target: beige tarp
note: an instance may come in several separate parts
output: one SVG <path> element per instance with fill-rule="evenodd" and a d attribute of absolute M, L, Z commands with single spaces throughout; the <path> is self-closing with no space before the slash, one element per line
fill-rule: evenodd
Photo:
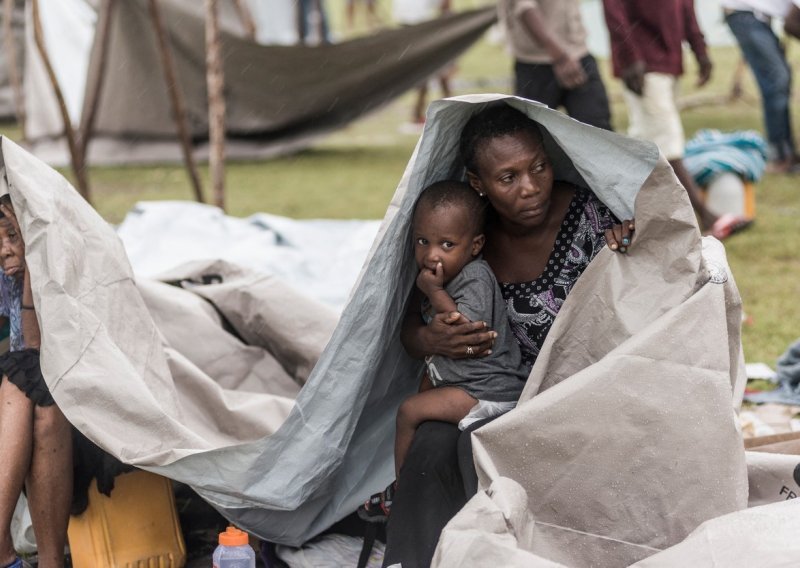
<path fill-rule="evenodd" d="M 619 547 L 626 548 L 631 545 L 610 540 L 601 546 L 593 545 L 588 561 L 578 564 L 553 562 L 550 558 L 565 555 L 565 547 L 581 547 L 584 535 L 578 532 L 566 535 L 561 528 L 555 528 L 559 543 L 557 548 L 553 546 L 553 526 L 535 521 L 525 489 L 513 480 L 500 476 L 489 489 L 472 499 L 448 526 L 442 537 L 433 562 L 434 566 L 457 566 L 461 567 L 498 566 L 505 568 L 568 568 L 574 566 L 625 566 L 605 555 Z M 706 521 L 697 528 L 682 542 L 663 551 L 643 546 L 641 553 L 647 557 L 631 566 L 637 568 L 674 568 L 681 567 L 706 568 L 795 567 L 800 559 L 800 543 L 797 538 L 800 528 L 800 500 L 795 499 L 735 512 Z"/>

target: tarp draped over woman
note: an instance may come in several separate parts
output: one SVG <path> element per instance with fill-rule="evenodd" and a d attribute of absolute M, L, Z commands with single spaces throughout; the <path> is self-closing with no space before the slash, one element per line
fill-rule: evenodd
<path fill-rule="evenodd" d="M 598 463 L 623 486 L 630 470 L 608 462 L 592 447 L 593 431 L 603 430 L 602 420 L 615 421 L 619 404 L 645 405 L 654 421 L 627 425 L 631 445 L 650 444 L 648 453 L 637 455 L 636 477 L 654 476 L 666 485 L 647 488 L 660 498 L 646 500 L 647 514 L 631 495 L 618 523 L 656 518 L 682 482 L 654 475 L 665 467 L 654 425 L 676 429 L 671 439 L 692 444 L 703 432 L 712 435 L 719 449 L 706 448 L 719 463 L 686 449 L 687 460 L 701 469 L 700 478 L 714 477 L 716 501 L 702 504 L 710 517 L 744 507 L 747 482 L 731 405 L 743 389 L 739 326 L 739 301 L 721 250 L 703 247 L 688 198 L 653 145 L 586 126 L 535 103 L 497 95 L 476 95 L 436 102 L 430 108 L 425 130 L 402 178 L 350 300 L 323 351 L 326 337 L 318 337 L 305 353 L 305 363 L 319 358 L 295 400 L 269 391 L 254 393 L 221 388 L 224 377 L 208 375 L 193 359 L 178 351 L 154 322 L 137 287 L 122 246 L 111 229 L 58 174 L 7 140 L 1 141 L 5 175 L 25 237 L 37 308 L 42 315 L 42 369 L 51 391 L 68 419 L 96 444 L 123 461 L 189 484 L 229 519 L 262 538 L 294 546 L 303 543 L 349 513 L 393 478 L 392 442 L 397 405 L 416 388 L 423 365 L 406 355 L 398 339 L 406 301 L 416 275 L 409 233 L 413 205 L 422 188 L 437 180 L 464 177 L 457 150 L 461 128 L 472 114 L 502 99 L 542 125 L 556 178 L 590 189 L 622 220 L 636 216 L 635 245 L 625 257 L 604 250 L 593 262 L 561 309 L 523 396 L 524 404 L 501 420 L 514 426 L 502 435 L 518 454 L 535 456 L 536 444 L 524 445 L 522 431 L 539 427 L 546 444 L 563 444 L 564 455 L 581 454 L 584 474 Z M 285 286 L 269 287 L 256 304 L 226 303 L 200 284 L 197 292 L 213 299 L 243 336 L 263 341 L 283 367 L 299 367 L 284 356 L 314 323 L 314 313 Z M 600 383 L 620 372 L 609 356 L 637 344 L 636 361 L 650 360 L 656 367 L 627 368 L 626 386 L 647 385 L 658 379 L 656 369 L 680 363 L 687 378 L 668 399 L 669 386 L 623 398 L 586 399 L 581 388 L 556 390 L 562 385 Z M 545 422 L 563 425 L 564 431 L 524 424 L 526 411 L 544 388 L 542 406 L 559 395 L 582 404 L 563 406 Z M 653 341 L 648 332 L 656 322 L 668 326 L 677 309 L 720 324 L 693 336 L 684 326 Z M 479 430 L 478 465 L 486 484 L 504 467 L 492 455 L 493 427 L 485 436 Z M 688 533 L 700 516 L 689 505 L 665 539 L 646 546 L 664 546 Z M 690 425 L 671 421 L 673 409 L 683 403 L 698 411 Z M 255 322 L 262 334 L 246 332 L 262 305 L 277 319 Z M 719 286 L 711 305 L 692 300 L 711 285 Z M 553 475 L 576 464 L 554 456 L 548 469 Z M 694 379 L 709 386 L 698 401 L 692 389 Z M 227 286 L 254 281 L 234 273 Z M 320 327 L 332 327 L 326 315 Z"/>

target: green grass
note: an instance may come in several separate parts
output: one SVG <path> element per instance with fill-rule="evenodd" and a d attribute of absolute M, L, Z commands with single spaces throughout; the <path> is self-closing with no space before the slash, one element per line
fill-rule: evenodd
<path fill-rule="evenodd" d="M 261 211 L 301 218 L 382 218 L 416 142 L 416 136 L 400 134 L 397 127 L 411 115 L 412 94 L 408 94 L 389 106 L 320 141 L 313 148 L 296 155 L 263 162 L 227 164 L 227 210 L 240 217 Z M 758 186 L 758 218 L 755 227 L 725 242 L 729 258 L 750 322 L 743 326 L 743 341 L 747 360 L 771 363 L 800 333 L 800 253 L 800 189 L 794 177 L 768 176 Z M 190 187 L 184 170 L 180 166 L 91 168 L 90 176 L 96 209 L 110 222 L 119 223 L 138 200 L 191 199 Z M 682 117 L 688 138 L 701 128 L 728 130 L 762 128 L 758 93 L 748 72 L 744 99 L 734 102 L 719 101 L 685 110 Z M 503 47 L 483 39 L 460 60 L 456 86 L 459 93 L 506 91 L 510 85 L 511 62 Z M 681 90 L 689 99 L 700 96 L 721 98 L 728 94 L 739 53 L 733 48 L 714 49 L 715 75 L 711 83 L 699 92 L 693 85 L 695 70 L 687 56 L 687 72 Z M 600 61 L 611 95 L 615 128 L 625 131 L 626 115 L 618 82 L 608 77 L 609 63 Z M 341 28 L 344 0 L 334 0 L 328 5 L 335 27 Z M 0 125 L 0 131 L 13 139 L 20 139 L 20 131 L 13 125 Z M 478 3 L 465 0 L 456 3 L 460 7 L 475 7 Z M 208 172 L 204 165 L 201 171 L 208 193 Z M 796 48 L 789 53 L 796 64 L 798 58 Z M 384 7 L 382 14 L 388 18 L 388 8 Z"/>

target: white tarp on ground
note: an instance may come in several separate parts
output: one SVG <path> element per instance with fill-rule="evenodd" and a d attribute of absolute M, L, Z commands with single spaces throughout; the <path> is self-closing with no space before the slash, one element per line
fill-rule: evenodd
<path fill-rule="evenodd" d="M 634 198 L 659 165 L 657 178 L 669 188 L 663 200 L 649 200 L 651 219 L 640 217 L 635 248 L 628 257 L 602 252 L 578 285 L 594 290 L 604 314 L 582 319 L 573 291 L 548 340 L 552 353 L 535 369 L 527 394 L 555 379 L 591 366 L 650 320 L 668 314 L 680 294 L 691 300 L 691 282 L 706 283 L 697 228 L 684 192 L 676 191 L 674 176 L 667 176 L 654 146 L 580 124 L 554 111 L 515 98 L 485 95 L 434 102 L 421 139 L 396 192 L 350 300 L 307 382 L 304 378 L 333 323 L 328 311 L 308 307 L 303 298 L 279 282 L 221 265 L 188 269 L 161 276 L 172 281 L 222 272 L 223 282 L 169 291 L 209 297 L 245 341 L 267 349 L 295 384 L 306 384 L 295 399 L 270 393 L 281 381 L 274 377 L 246 377 L 247 385 L 262 384 L 263 394 L 221 388 L 225 375 L 211 376 L 213 363 L 201 353 L 182 353 L 173 345 L 197 336 L 194 324 L 175 328 L 172 316 L 148 312 L 159 300 L 158 285 L 134 287 L 133 275 L 119 239 L 58 174 L 7 140 L 1 143 L 10 192 L 18 209 L 34 282 L 34 296 L 43 331 L 42 369 L 55 398 L 69 419 L 91 439 L 125 461 L 188 483 L 233 521 L 265 539 L 298 545 L 355 509 L 369 493 L 386 485 L 393 476 L 392 451 L 395 411 L 401 400 L 415 389 L 422 364 L 406 356 L 398 337 L 408 293 L 417 275 L 408 235 L 414 202 L 420 191 L 432 181 L 464 175 L 457 156 L 458 135 L 469 116 L 497 98 L 504 99 L 541 123 L 557 177 L 594 190 L 620 219 L 632 217 Z M 723 367 L 699 376 L 713 378 L 712 397 L 704 423 L 721 430 L 712 434 L 727 445 L 734 435 L 730 383 L 737 376 L 738 339 L 729 328 L 704 333 L 710 350 L 698 366 L 717 361 Z M 731 477 L 715 481 L 713 515 L 738 507 L 745 473 L 730 459 L 719 464 Z M 602 354 L 590 349 L 576 350 L 569 366 L 556 364 L 564 358 L 557 348 L 587 333 L 601 340 Z M 699 338 L 677 333 L 648 356 L 660 365 L 667 352 L 688 353 Z M 739 307 L 733 296 L 727 309 L 716 296 L 710 307 L 697 306 L 714 321 L 729 316 L 729 324 Z M 639 472 L 646 476 L 662 465 L 657 460 L 660 441 L 652 443 L 653 459 L 640 464 Z M 627 470 L 618 463 L 605 464 L 622 488 Z M 677 519 L 668 537 L 687 532 L 690 513 Z M 672 252 L 691 249 L 690 256 L 660 263 L 667 248 Z M 644 394 L 642 399 L 657 417 L 664 409 Z M 524 441 L 524 426 L 506 437 L 511 442 Z M 317 328 L 308 345 L 296 345 L 297 339 Z M 661 503 L 665 505 L 681 496 L 673 491 Z M 574 424 L 598 431 L 599 422 Z M 485 460 L 480 464 L 484 480 L 490 470 Z M 197 308 L 208 319 L 214 318 L 208 309 Z M 556 420 L 567 428 L 573 417 Z M 478 444 L 479 454 L 490 446 Z"/>
<path fill-rule="evenodd" d="M 227 216 L 217 207 L 195 203 L 162 201 L 138 203 L 116 231 L 123 243 L 134 272 L 138 277 L 157 278 L 165 271 L 189 261 L 224 258 L 231 263 L 282 278 L 297 291 L 341 311 L 379 228 L 379 221 L 345 220 L 297 220 L 260 212 L 245 219 Z"/>

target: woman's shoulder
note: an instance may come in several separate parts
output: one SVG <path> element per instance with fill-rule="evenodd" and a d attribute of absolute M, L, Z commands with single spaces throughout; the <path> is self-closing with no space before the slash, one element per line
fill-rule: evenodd
<path fill-rule="evenodd" d="M 611 227 L 616 221 L 615 217 L 609 208 L 599 199 L 595 193 L 588 189 L 580 187 L 576 187 L 575 196 L 573 199 L 573 204 L 581 213 L 584 218 L 593 225 L 596 230 L 604 230 Z"/>

